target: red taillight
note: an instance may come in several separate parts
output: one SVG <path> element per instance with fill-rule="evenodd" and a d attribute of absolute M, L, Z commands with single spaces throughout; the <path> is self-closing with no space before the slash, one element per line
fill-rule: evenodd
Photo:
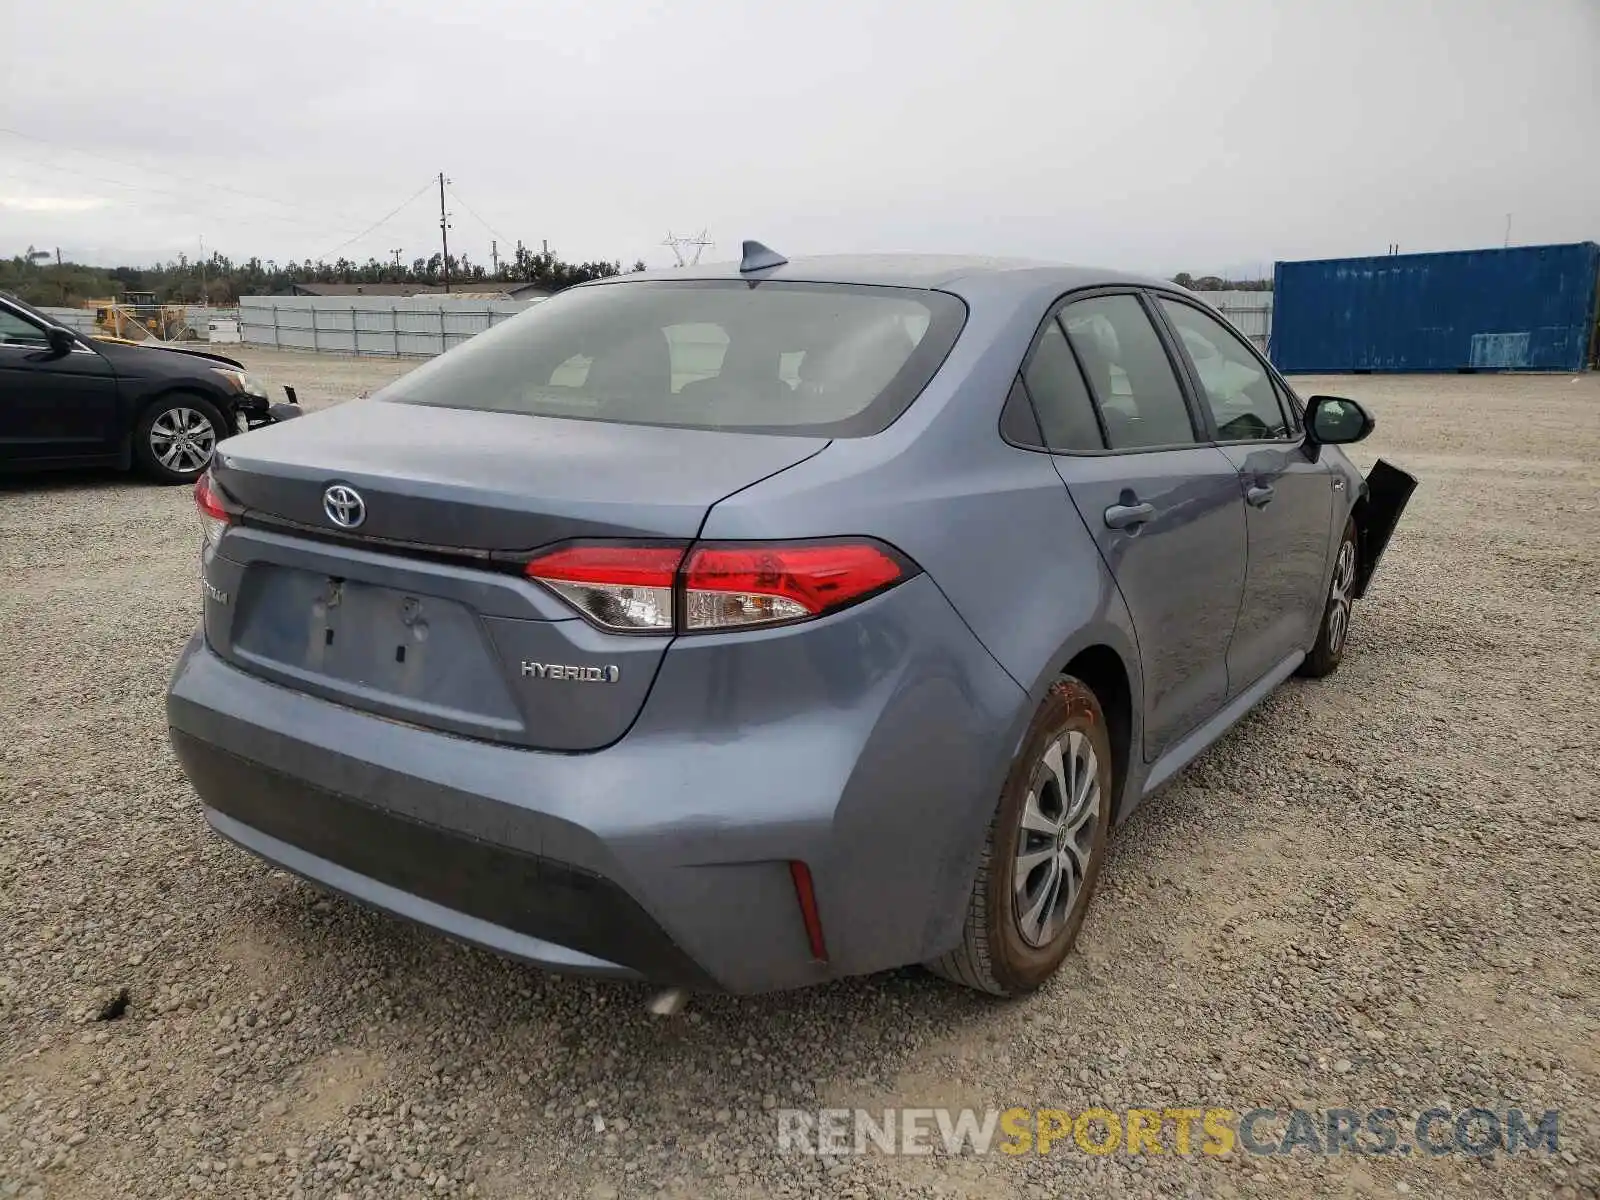
<path fill-rule="evenodd" d="M 905 575 L 901 563 L 883 549 L 866 541 L 799 545 L 708 546 L 692 550 L 684 569 L 685 608 L 684 625 L 689 630 L 727 628 L 791 621 L 815 616 L 854 602 L 898 582 Z"/>
<path fill-rule="evenodd" d="M 564 546 L 531 561 L 524 570 L 529 577 L 541 581 L 603 628 L 618 631 L 644 632 L 673 630 L 673 593 L 677 570 L 684 552 L 681 546 L 645 546 L 618 544 Z"/>
<path fill-rule="evenodd" d="M 685 557 L 683 547 L 615 543 L 565 546 L 529 562 L 525 574 L 546 584 L 601 627 L 617 631 L 709 631 L 786 623 L 815 617 L 866 598 L 897 583 L 911 574 L 905 562 L 885 547 L 867 540 L 796 544 L 740 543 L 695 547 Z"/>
<path fill-rule="evenodd" d="M 194 498 L 201 515 L 216 521 L 227 522 L 230 518 L 229 512 L 223 505 L 214 487 L 209 472 L 201 475 L 196 481 L 194 489 Z"/>
<path fill-rule="evenodd" d="M 225 504 L 209 472 L 205 472 L 197 479 L 194 488 L 194 498 L 199 515 L 204 536 L 211 545 L 215 545 L 232 519 L 233 513 Z"/>
<path fill-rule="evenodd" d="M 813 960 L 826 963 L 828 957 L 811 874 L 806 863 L 794 859 L 789 864 L 798 904 Z"/>

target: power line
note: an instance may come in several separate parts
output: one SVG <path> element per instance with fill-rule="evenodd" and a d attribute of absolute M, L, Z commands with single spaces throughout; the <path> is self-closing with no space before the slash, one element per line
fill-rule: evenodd
<path fill-rule="evenodd" d="M 25 157 L 12 156 L 11 161 L 15 163 L 24 163 L 40 169 L 68 174 L 132 191 L 169 196 L 194 204 L 196 198 L 186 192 L 131 182 Z M 326 221 L 314 224 L 306 219 L 279 214 L 251 212 L 246 219 L 279 222 L 305 228 L 328 229 L 330 224 Z M 192 215 L 200 214 L 202 209 L 195 207 L 188 210 Z M 209 202 L 212 206 L 203 210 L 208 213 L 215 210 L 216 204 Z M 14 172 L 6 172 L 14 178 L 26 178 Z"/>
<path fill-rule="evenodd" d="M 67 174 L 132 191 L 172 197 L 194 204 L 197 198 L 185 192 L 149 184 L 135 183 L 67 166 L 25 157 L 12 156 L 12 160 L 42 169 Z M 152 173 L 164 174 L 243 197 L 310 212 L 318 211 L 305 206 L 172 172 L 160 171 L 114 157 L 62 146 L 70 152 Z M 316 257 L 320 262 L 378 229 L 416 199 L 434 183 L 430 180 L 389 212 L 342 243 Z M 325 220 L 314 223 L 305 219 L 276 214 L 251 212 L 247 219 L 279 222 L 305 229 L 327 230 L 331 223 Z M 47 146 L 59 144 L 1 125 L 0 132 Z M 462 201 L 464 207 L 482 222 L 481 217 Z M 11 178 L 26 178 L 12 171 L 5 171 Z M 357 218 L 345 217 L 347 229 Z M 206 202 L 208 213 L 215 207 L 215 202 Z M 198 214 L 202 209 L 192 207 L 191 214 Z"/>
<path fill-rule="evenodd" d="M 54 147 L 86 157 L 95 158 L 148 173 L 175 179 L 254 200 L 275 204 L 302 211 L 322 213 L 326 211 L 299 202 L 295 202 L 222 184 L 200 177 L 185 174 L 71 146 L 39 137 L 10 127 L 0 126 L 0 132 L 42 145 Z M 354 224 L 360 219 L 346 214 L 333 214 L 343 221 Z"/>
<path fill-rule="evenodd" d="M 513 240 L 499 231 L 473 209 L 459 194 L 451 180 L 448 193 L 497 239 L 509 242 Z"/>
<path fill-rule="evenodd" d="M 323 261 L 330 255 L 334 254 L 371 233 L 387 222 L 433 186 L 435 180 L 429 179 L 417 190 L 384 216 L 354 236 L 330 250 L 316 256 L 315 261 Z"/>
<path fill-rule="evenodd" d="M 134 191 L 140 191 L 192 200 L 187 194 L 169 189 L 131 183 L 75 169 L 28 159 L 17 159 L 31 165 L 69 174 Z M 431 186 L 434 181 L 430 180 L 416 192 L 381 218 L 331 250 L 317 256 L 317 260 L 322 260 L 373 232 L 397 214 Z M 303 219 L 277 214 L 253 213 L 247 219 L 284 223 L 301 228 L 328 229 L 327 223 L 315 225 Z M 0 173 L 15 178 L 26 178 L 11 170 L 0 170 Z M 198 214 L 200 209 L 192 209 L 191 214 Z"/>

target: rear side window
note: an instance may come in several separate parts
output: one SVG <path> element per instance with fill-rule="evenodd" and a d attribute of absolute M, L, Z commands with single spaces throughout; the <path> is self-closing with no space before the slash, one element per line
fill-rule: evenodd
<path fill-rule="evenodd" d="M 1117 450 L 1190 444 L 1197 441 L 1188 409 L 1164 347 L 1138 299 L 1130 294 L 1096 297 L 1072 303 L 1062 310 L 1061 320 L 1087 376 L 1090 389 L 1100 409 L 1110 449 Z"/>
<path fill-rule="evenodd" d="M 639 281 L 574 288 L 479 336 L 390 384 L 374 397 L 383 401 L 637 424 L 838 437 L 865 436 L 884 429 L 914 400 L 939 368 L 965 322 L 965 304 L 949 293 L 907 288 L 731 281 Z"/>
<path fill-rule="evenodd" d="M 1015 445 L 1029 447 L 1040 447 L 1044 445 L 1033 407 L 1019 376 L 1013 382 L 1001 415 L 1000 430 L 1002 437 Z"/>
<path fill-rule="evenodd" d="M 1072 351 L 1058 323 L 1053 319 L 1045 326 L 1024 373 L 1024 382 L 1033 401 L 1046 445 L 1053 450 L 1088 452 L 1104 450 L 1105 445 L 1091 399 Z"/>

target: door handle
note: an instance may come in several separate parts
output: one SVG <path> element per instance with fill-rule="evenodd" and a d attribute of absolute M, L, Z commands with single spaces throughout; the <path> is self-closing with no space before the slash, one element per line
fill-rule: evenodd
<path fill-rule="evenodd" d="M 1153 517 L 1155 509 L 1148 501 L 1129 505 L 1119 504 L 1108 507 L 1104 513 L 1104 520 L 1107 527 L 1114 529 L 1120 529 L 1142 525 Z"/>
<path fill-rule="evenodd" d="M 1257 484 L 1247 488 L 1245 495 L 1246 502 L 1257 508 L 1262 508 L 1272 500 L 1276 492 L 1270 485 Z"/>

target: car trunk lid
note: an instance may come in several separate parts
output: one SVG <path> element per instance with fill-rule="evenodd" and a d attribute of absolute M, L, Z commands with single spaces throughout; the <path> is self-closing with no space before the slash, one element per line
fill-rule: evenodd
<path fill-rule="evenodd" d="M 639 425 L 368 401 L 351 402 L 229 441 L 220 448 L 216 474 L 225 491 L 251 512 L 337 533 L 324 507 L 324 492 L 333 483 L 353 487 L 364 501 L 365 519 L 354 532 L 363 537 L 474 551 L 520 551 L 571 538 L 627 536 L 691 539 L 716 500 L 815 454 L 827 439 Z"/>
<path fill-rule="evenodd" d="M 618 635 L 599 631 L 547 589 L 519 574 L 518 561 L 537 548 L 574 539 L 619 538 L 690 542 L 717 500 L 818 453 L 826 439 L 631 425 L 359 401 L 223 442 L 212 471 L 221 491 L 243 510 L 207 562 L 206 630 L 216 651 L 244 670 L 346 705 L 433 729 L 522 746 L 571 751 L 597 749 L 623 735 L 643 703 L 671 635 Z M 353 490 L 364 514 L 353 528 L 340 529 L 323 503 L 330 486 Z"/>

